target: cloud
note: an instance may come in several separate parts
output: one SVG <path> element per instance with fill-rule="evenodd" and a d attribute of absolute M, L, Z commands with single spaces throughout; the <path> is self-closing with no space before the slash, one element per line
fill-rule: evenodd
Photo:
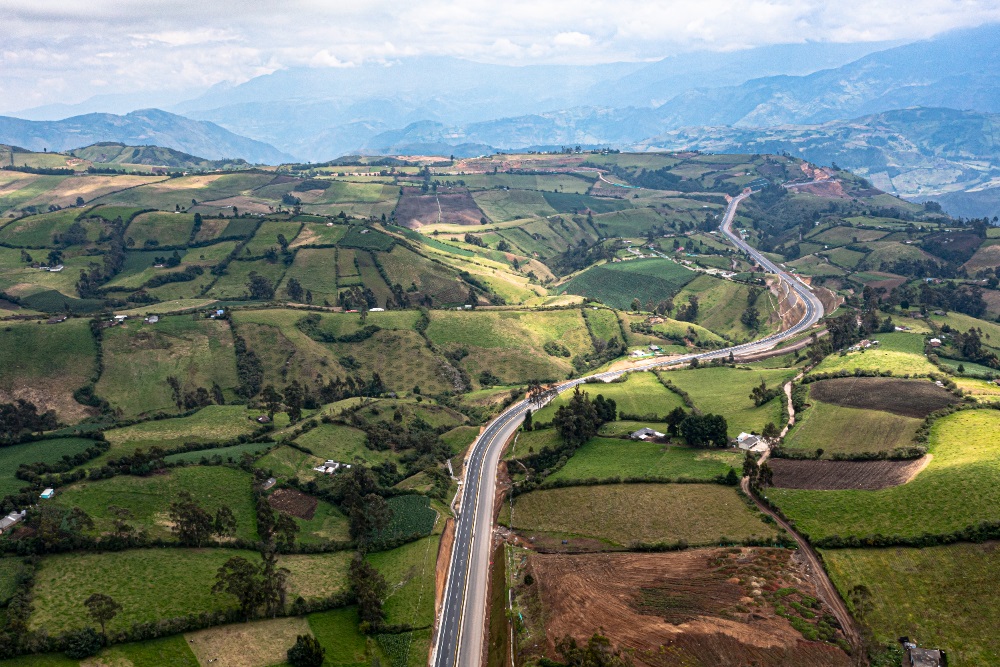
<path fill-rule="evenodd" d="M 503 64 L 558 63 L 588 64 L 628 60 L 652 60 L 687 51 L 705 49 L 724 51 L 766 44 L 812 41 L 860 42 L 920 39 L 953 28 L 1000 21 L 1000 0 L 909 0 L 901 12 L 898 0 L 726 0 L 554 0 L 423 0 L 417 4 L 378 0 L 350 3 L 325 0 L 287 0 L 281 4 L 242 0 L 144 0 L 135 3 L 112 0 L 4 0 L 0 14 L 4 35 L 0 63 L 0 82 L 5 92 L 0 104 L 11 109 L 24 102 L 75 102 L 98 92 L 90 81 L 109 81 L 124 90 L 195 89 L 224 81 L 237 82 L 285 67 L 342 67 L 422 55 L 442 55 Z M 60 80 L 60 88 L 38 89 L 40 79 Z"/>

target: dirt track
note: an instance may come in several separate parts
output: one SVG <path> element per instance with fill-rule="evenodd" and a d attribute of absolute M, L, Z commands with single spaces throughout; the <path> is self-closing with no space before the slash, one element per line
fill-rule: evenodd
<path fill-rule="evenodd" d="M 741 481 L 741 489 L 753 500 L 760 510 L 771 517 L 796 540 L 802 555 L 814 576 L 812 580 L 821 599 L 825 602 L 839 622 L 842 629 L 855 654 L 860 654 L 862 644 L 860 634 L 853 619 L 835 587 L 826 572 L 818 554 L 807 541 L 800 536 L 789 523 L 757 498 L 750 490 L 748 478 L 744 477 Z"/>

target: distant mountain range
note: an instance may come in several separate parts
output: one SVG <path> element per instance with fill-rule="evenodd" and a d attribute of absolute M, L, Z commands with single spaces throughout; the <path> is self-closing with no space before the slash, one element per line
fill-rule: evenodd
<path fill-rule="evenodd" d="M 994 209 L 1000 197 L 991 191 L 1000 185 L 996 114 L 1000 114 L 1000 69 L 990 66 L 992 54 L 1000 50 L 1000 25 L 987 25 L 908 44 L 799 44 L 764 47 L 740 52 L 686 54 L 651 63 L 517 67 L 483 64 L 443 57 L 422 57 L 343 68 L 293 68 L 258 77 L 239 85 L 218 85 L 193 98 L 168 107 L 172 113 L 148 108 L 120 116 L 96 112 L 59 121 L 31 121 L 0 117 L 0 141 L 36 149 L 66 149 L 100 141 L 160 145 L 212 159 L 242 158 L 252 162 L 325 161 L 342 154 L 475 154 L 508 149 L 555 148 L 566 145 L 609 146 L 632 150 L 697 149 L 709 151 L 788 152 L 822 164 L 834 162 L 868 176 L 879 188 L 911 198 L 945 198 L 968 215 Z M 109 96 L 103 103 L 121 105 L 130 97 Z M 32 111 L 41 117 L 56 107 Z"/>
<path fill-rule="evenodd" d="M 235 134 L 211 122 L 195 120 L 156 109 L 145 109 L 122 115 L 99 113 L 77 116 L 58 121 L 32 121 L 9 117 L 0 117 L 0 143 L 19 146 L 36 151 L 63 151 L 101 142 L 117 142 L 130 145 L 157 145 L 215 160 L 241 158 L 250 162 L 273 164 L 293 160 L 290 156 L 265 143 Z"/>

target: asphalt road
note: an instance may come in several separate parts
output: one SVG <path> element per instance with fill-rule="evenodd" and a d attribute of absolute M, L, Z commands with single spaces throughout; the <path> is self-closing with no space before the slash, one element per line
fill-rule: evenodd
<path fill-rule="evenodd" d="M 518 428 L 530 406 L 526 400 L 512 405 L 490 423 L 474 444 L 467 460 L 462 497 L 441 613 L 438 622 L 432 664 L 436 667 L 479 667 L 483 651 L 493 526 L 496 470 L 505 444 Z M 781 276 L 805 304 L 805 316 L 788 330 L 748 343 L 704 353 L 688 355 L 666 361 L 653 361 L 631 367 L 629 371 L 689 363 L 693 359 L 706 360 L 736 354 L 745 354 L 769 349 L 779 342 L 794 336 L 814 325 L 823 316 L 823 308 L 818 298 L 802 283 L 788 274 L 742 240 L 731 228 L 736 208 L 750 194 L 744 193 L 733 199 L 725 213 L 720 230 L 731 242 L 751 257 L 768 272 Z M 557 388 L 560 393 L 593 379 L 613 379 L 624 371 L 609 371 L 563 383 Z"/>

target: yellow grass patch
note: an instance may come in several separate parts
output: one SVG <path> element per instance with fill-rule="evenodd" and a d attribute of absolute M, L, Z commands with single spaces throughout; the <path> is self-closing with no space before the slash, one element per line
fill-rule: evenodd
<path fill-rule="evenodd" d="M 201 665 L 206 666 L 211 663 L 215 667 L 263 667 L 284 663 L 287 657 L 287 650 L 294 645 L 297 635 L 311 634 L 307 620 L 303 617 L 291 617 L 222 626 L 185 634 L 189 646 Z"/>

